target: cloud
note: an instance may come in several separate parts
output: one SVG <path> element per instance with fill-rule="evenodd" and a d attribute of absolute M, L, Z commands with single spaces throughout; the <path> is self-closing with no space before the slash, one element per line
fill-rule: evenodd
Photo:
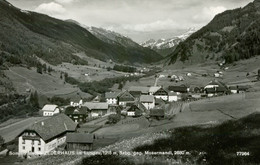
<path fill-rule="evenodd" d="M 157 31 L 173 29 L 178 27 L 178 23 L 177 23 L 174 21 L 170 19 L 166 19 L 168 20 L 159 20 L 154 22 L 142 24 L 135 24 L 131 25 L 131 24 L 122 25 L 122 28 L 127 31 L 145 32 Z"/>
<path fill-rule="evenodd" d="M 49 2 L 51 3 L 44 3 L 39 5 L 35 10 L 36 12 L 40 12 L 41 13 L 53 15 L 57 14 L 61 14 L 66 12 L 66 10 L 63 6 L 59 4 L 54 2 Z"/>
<path fill-rule="evenodd" d="M 62 4 L 69 4 L 75 2 L 75 0 L 55 0 L 55 2 Z"/>
<path fill-rule="evenodd" d="M 226 10 L 228 9 L 223 6 L 211 6 L 209 7 L 204 7 L 201 11 L 201 12 L 197 14 L 192 17 L 195 22 L 206 22 L 214 18 L 214 16 L 225 11 Z"/>

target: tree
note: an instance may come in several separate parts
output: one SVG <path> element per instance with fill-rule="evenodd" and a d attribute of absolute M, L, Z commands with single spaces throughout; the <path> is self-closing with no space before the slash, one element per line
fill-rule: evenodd
<path fill-rule="evenodd" d="M 5 141 L 3 137 L 1 135 L 0 137 L 0 148 L 1 148 Z"/>
<path fill-rule="evenodd" d="M 48 71 L 49 73 L 53 70 L 52 69 L 49 65 L 48 67 Z"/>
<path fill-rule="evenodd" d="M 120 115 L 116 114 L 112 114 L 108 116 L 108 122 L 111 124 L 115 124 L 120 121 Z"/>
<path fill-rule="evenodd" d="M 60 75 L 60 79 L 62 79 L 63 78 L 62 73 L 61 71 Z"/>
<path fill-rule="evenodd" d="M 39 108 L 38 95 L 37 91 L 33 92 L 35 93 L 31 93 L 30 98 L 30 102 L 33 107 L 38 108 Z"/>
<path fill-rule="evenodd" d="M 42 66 L 43 65 L 39 64 L 37 66 L 37 73 L 43 74 L 42 73 Z"/>
<path fill-rule="evenodd" d="M 260 80 L 260 69 L 258 69 L 258 80 Z"/>
<path fill-rule="evenodd" d="M 42 67 L 44 72 L 48 71 L 47 70 L 47 68 L 46 64 L 43 64 Z"/>

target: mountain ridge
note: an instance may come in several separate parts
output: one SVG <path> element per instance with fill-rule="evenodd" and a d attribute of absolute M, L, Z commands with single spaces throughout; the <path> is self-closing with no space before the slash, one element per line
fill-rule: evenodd
<path fill-rule="evenodd" d="M 260 12 L 260 0 L 255 0 L 244 7 L 226 11 L 215 16 L 211 22 L 196 32 L 194 33 L 183 42 L 179 44 L 173 52 L 167 58 L 169 59 L 167 63 L 172 65 L 178 61 L 189 64 L 194 64 L 209 61 L 221 61 L 225 60 L 228 64 L 241 59 L 246 59 L 260 54 L 260 49 L 258 45 L 260 44 L 260 18 L 259 20 Z"/>
<path fill-rule="evenodd" d="M 26 56 L 24 59 L 29 56 L 35 55 L 53 64 L 58 64 L 62 62 L 80 61 L 79 57 L 72 54 L 79 52 L 86 52 L 87 56 L 102 60 L 107 60 L 111 59 L 114 61 L 122 63 L 149 63 L 157 61 L 162 57 L 155 52 L 149 49 L 143 49 L 133 50 L 133 48 L 111 43 L 104 42 L 93 35 L 86 29 L 74 23 L 60 20 L 46 15 L 20 9 L 15 7 L 5 0 L 0 0 L 0 25 L 1 29 L 0 36 L 0 42 L 1 50 L 8 52 L 17 56 Z"/>

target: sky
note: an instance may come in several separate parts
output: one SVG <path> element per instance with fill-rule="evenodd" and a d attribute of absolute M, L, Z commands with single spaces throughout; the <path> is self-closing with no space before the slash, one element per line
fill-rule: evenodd
<path fill-rule="evenodd" d="M 131 38 L 136 42 L 140 43 L 150 39 L 169 38 L 182 34 L 190 28 L 196 28 L 197 30 L 204 26 L 212 20 L 215 15 L 229 9 L 234 9 L 239 7 L 243 7 L 254 0 L 7 0 L 15 6 L 24 10 L 28 10 L 46 14 L 56 18 L 65 20 L 68 19 L 72 19 L 87 26 L 100 27 L 120 33 Z"/>

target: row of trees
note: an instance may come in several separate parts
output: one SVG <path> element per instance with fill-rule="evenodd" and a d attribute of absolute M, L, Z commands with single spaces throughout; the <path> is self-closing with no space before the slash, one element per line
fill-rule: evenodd
<path fill-rule="evenodd" d="M 114 65 L 113 70 L 119 71 L 123 72 L 132 73 L 136 72 L 137 69 L 135 67 L 120 65 Z"/>

